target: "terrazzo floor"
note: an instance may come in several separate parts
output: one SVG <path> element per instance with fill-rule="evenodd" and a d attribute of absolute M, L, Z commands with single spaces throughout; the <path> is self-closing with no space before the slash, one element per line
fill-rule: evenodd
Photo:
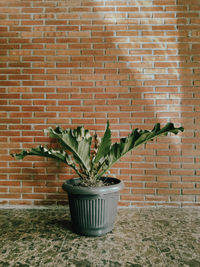
<path fill-rule="evenodd" d="M 155 208 L 139 209 L 119 209 L 114 230 L 105 236 L 99 237 L 91 237 L 79 236 L 71 231 L 69 210 L 65 208 L 49 209 L 0 209 L 0 267 L 36 267 L 69 267 L 73 266 L 84 267 L 102 267 L 106 266 L 113 267 L 119 266 L 130 267 L 144 267 L 149 266 L 170 267 L 181 266 L 200 267 L 200 209 Z"/>

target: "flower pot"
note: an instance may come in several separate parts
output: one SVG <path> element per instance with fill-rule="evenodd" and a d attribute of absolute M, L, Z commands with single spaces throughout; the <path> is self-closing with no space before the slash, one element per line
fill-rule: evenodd
<path fill-rule="evenodd" d="M 63 190 L 68 193 L 70 210 L 71 217 L 73 230 L 77 233 L 81 235 L 92 236 L 101 236 L 113 230 L 114 223 L 117 211 L 117 205 L 119 197 L 119 192 L 123 187 L 123 182 L 118 179 L 114 178 L 101 178 L 106 180 L 111 185 L 99 187 L 86 187 L 76 186 L 76 184 L 80 182 L 80 178 L 75 178 L 66 181 L 62 186 Z"/>

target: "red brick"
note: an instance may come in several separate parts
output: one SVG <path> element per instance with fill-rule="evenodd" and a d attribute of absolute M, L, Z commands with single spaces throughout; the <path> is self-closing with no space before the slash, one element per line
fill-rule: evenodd
<path fill-rule="evenodd" d="M 22 13 L 42 13 L 43 11 L 43 9 L 41 8 L 23 8 L 21 9 Z"/>
<path fill-rule="evenodd" d="M 44 199 L 45 197 L 45 195 L 43 194 L 27 194 L 29 193 L 25 194 L 23 192 L 22 197 L 24 199 Z"/>
<path fill-rule="evenodd" d="M 12 193 L 14 194 L 9 193 L 5 194 L 5 193 L 1 194 L 0 195 L 0 200 L 1 198 L 10 199 L 19 199 L 20 198 L 20 194 L 16 194 Z"/>
<path fill-rule="evenodd" d="M 122 201 L 140 201 L 144 201 L 144 196 L 129 195 L 122 195 L 121 198 Z M 123 203 L 125 202 L 121 202 Z"/>
<path fill-rule="evenodd" d="M 148 194 L 145 198 L 146 201 L 153 201 L 158 202 L 162 201 L 167 202 L 169 201 L 169 197 L 167 196 L 148 196 Z"/>
<path fill-rule="evenodd" d="M 200 189 L 183 189 L 183 195 L 200 195 Z"/>
<path fill-rule="evenodd" d="M 180 193 L 180 190 L 176 189 L 158 189 L 158 194 L 163 195 L 180 195 L 181 191 Z"/>
<path fill-rule="evenodd" d="M 34 193 L 56 193 L 57 192 L 56 188 L 54 188 L 48 187 L 50 188 L 42 187 L 38 187 L 34 188 Z"/>

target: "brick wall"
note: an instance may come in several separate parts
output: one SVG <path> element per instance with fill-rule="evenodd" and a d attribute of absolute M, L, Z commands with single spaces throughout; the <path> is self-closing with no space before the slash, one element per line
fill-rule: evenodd
<path fill-rule="evenodd" d="M 171 120 L 177 126 L 183 125 L 186 131 L 181 135 L 161 138 L 129 154 L 112 168 L 112 173 L 124 181 L 126 186 L 122 192 L 120 206 L 168 205 L 175 206 L 197 206 L 200 202 L 200 118 L 200 0 L 129 0 L 125 1 L 45 0 L 0 0 L 0 110 L 0 204 L 19 205 L 42 205 L 66 202 L 66 196 L 61 189 L 62 181 L 75 176 L 69 168 L 41 158 L 26 157 L 24 161 L 14 160 L 10 155 L 22 149 L 51 142 L 43 133 L 43 129 L 59 124 L 65 127 L 82 125 L 101 134 L 105 127 L 106 120 L 110 120 L 114 139 L 125 136 L 133 128 L 151 129 L 156 122 L 166 123 Z"/>

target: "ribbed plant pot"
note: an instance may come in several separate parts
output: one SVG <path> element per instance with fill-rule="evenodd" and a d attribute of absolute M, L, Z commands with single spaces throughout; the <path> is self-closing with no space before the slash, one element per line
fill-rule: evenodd
<path fill-rule="evenodd" d="M 81 178 L 73 178 L 65 182 L 62 187 L 64 191 L 68 192 L 70 212 L 72 223 L 73 231 L 81 235 L 92 236 L 101 236 L 113 230 L 115 219 L 117 212 L 117 205 L 119 198 L 119 192 L 123 187 L 123 182 L 118 179 L 114 178 L 101 178 L 104 179 L 111 184 L 107 186 L 97 187 L 84 187 L 76 186 L 79 182 Z"/>

